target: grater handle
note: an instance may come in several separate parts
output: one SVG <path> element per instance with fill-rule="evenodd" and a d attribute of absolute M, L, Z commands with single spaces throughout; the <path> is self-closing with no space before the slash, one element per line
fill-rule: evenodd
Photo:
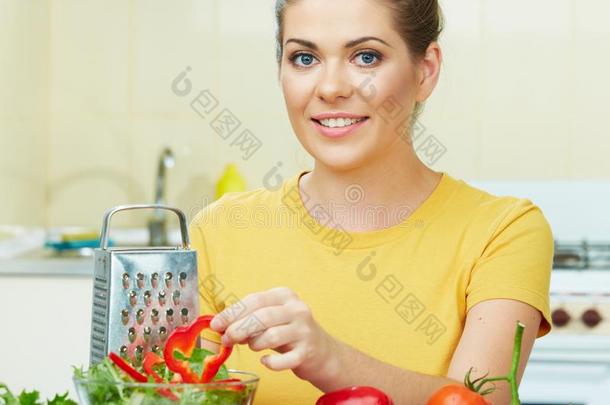
<path fill-rule="evenodd" d="M 187 223 L 185 215 L 180 209 L 164 205 L 156 204 L 139 204 L 135 205 L 127 205 L 117 206 L 107 211 L 104 216 L 100 240 L 100 250 L 107 250 L 108 246 L 109 233 L 111 217 L 118 212 L 123 211 L 139 209 L 159 209 L 173 211 L 179 218 L 182 242 L 182 247 L 185 249 L 190 249 L 190 242 L 189 240 Z"/>

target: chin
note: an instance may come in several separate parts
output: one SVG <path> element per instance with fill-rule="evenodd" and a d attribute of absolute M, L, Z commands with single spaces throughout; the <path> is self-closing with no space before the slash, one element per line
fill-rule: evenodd
<path fill-rule="evenodd" d="M 380 150 L 380 139 L 375 137 L 368 131 L 364 133 L 354 134 L 345 139 L 334 141 L 325 138 L 310 128 L 306 126 L 299 129 L 296 133 L 300 143 L 315 160 L 317 164 L 320 164 L 335 171 L 348 171 L 365 166 L 379 155 Z M 305 134 L 299 137 L 298 134 Z"/>
<path fill-rule="evenodd" d="M 314 147 L 311 149 L 310 153 L 316 161 L 316 162 L 335 171 L 348 171 L 357 168 L 362 167 L 365 163 L 369 154 L 364 151 L 357 150 L 351 145 L 329 147 L 325 145 L 318 148 Z"/>

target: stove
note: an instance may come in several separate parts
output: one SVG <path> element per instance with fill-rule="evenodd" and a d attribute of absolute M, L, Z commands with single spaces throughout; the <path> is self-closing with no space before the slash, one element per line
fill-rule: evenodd
<path fill-rule="evenodd" d="M 553 270 L 551 277 L 550 295 L 553 329 L 550 334 L 536 341 L 520 389 L 523 404 L 584 405 L 610 405 L 610 320 L 610 243 L 582 241 L 556 241 Z"/>
<path fill-rule="evenodd" d="M 552 276 L 551 294 L 552 319 L 556 334 L 578 334 L 610 336 L 610 243 L 590 243 L 585 240 L 577 243 L 555 243 L 554 268 Z"/>
<path fill-rule="evenodd" d="M 575 242 L 555 242 L 555 253 L 553 263 L 553 268 L 559 270 L 563 269 L 572 270 L 610 270 L 610 242 L 606 243 L 598 242 L 590 242 L 586 240 Z"/>
<path fill-rule="evenodd" d="M 520 386 L 520 394 L 524 405 L 552 404 L 557 405 L 610 405 L 610 395 L 610 271 L 610 180 L 491 180 L 487 181 L 466 181 L 474 186 L 498 196 L 515 196 L 529 199 L 541 209 L 551 226 L 555 240 L 555 253 L 550 290 L 554 326 L 552 332 L 536 341 Z"/>

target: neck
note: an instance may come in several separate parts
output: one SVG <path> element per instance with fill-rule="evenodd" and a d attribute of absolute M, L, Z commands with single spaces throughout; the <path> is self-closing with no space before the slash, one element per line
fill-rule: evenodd
<path fill-rule="evenodd" d="M 301 193 L 308 196 L 308 208 L 318 204 L 325 208 L 333 219 L 333 223 L 340 225 L 347 231 L 369 231 L 393 226 L 403 221 L 426 200 L 438 184 L 441 174 L 426 167 L 419 159 L 410 147 L 407 152 L 402 148 L 395 148 L 396 153 L 389 153 L 380 158 L 359 167 L 342 170 L 326 165 L 322 162 L 316 161 L 313 171 L 301 177 L 300 185 Z"/>

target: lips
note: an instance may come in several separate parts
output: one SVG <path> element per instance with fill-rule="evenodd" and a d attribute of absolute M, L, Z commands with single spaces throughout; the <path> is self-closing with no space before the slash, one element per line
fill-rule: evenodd
<path fill-rule="evenodd" d="M 325 119 L 337 119 L 341 118 L 348 119 L 353 119 L 370 118 L 365 115 L 360 115 L 347 112 L 337 111 L 329 111 L 331 112 L 320 113 L 312 115 L 311 118 L 319 122 Z"/>
<path fill-rule="evenodd" d="M 316 119 L 312 119 L 313 124 L 315 129 L 322 135 L 329 138 L 342 138 L 355 132 L 364 125 L 368 122 L 368 117 L 356 123 L 342 127 L 327 127 L 323 125 L 318 121 Z"/>
<path fill-rule="evenodd" d="M 312 118 L 312 121 L 316 122 L 320 124 L 321 124 L 321 120 L 316 119 Z M 368 119 L 368 117 L 362 117 L 362 121 L 364 121 Z M 342 118 L 347 119 L 347 117 L 339 117 Z M 361 119 L 359 118 L 351 118 L 353 119 Z M 350 118 L 352 117 L 348 117 Z"/>

